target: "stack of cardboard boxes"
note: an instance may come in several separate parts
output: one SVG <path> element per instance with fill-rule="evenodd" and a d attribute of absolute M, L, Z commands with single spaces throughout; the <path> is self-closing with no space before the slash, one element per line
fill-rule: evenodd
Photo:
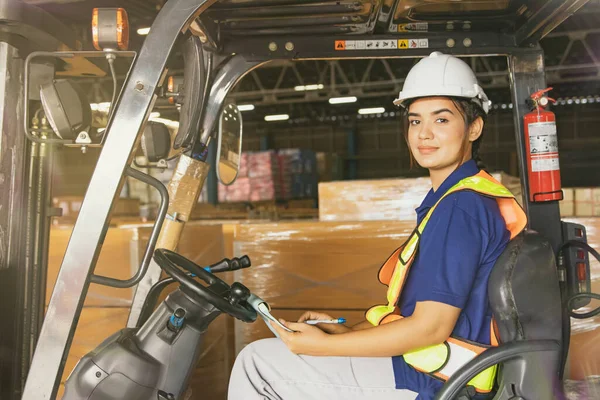
<path fill-rule="evenodd" d="M 566 217 L 600 217 L 600 188 L 593 187 L 595 188 L 563 188 L 563 192 L 564 196 L 562 201 L 560 202 L 561 216 Z"/>
<path fill-rule="evenodd" d="M 307 310 L 316 309 L 323 310 L 333 316 L 347 318 L 351 324 L 362 320 L 366 309 L 385 298 L 386 287 L 377 282 L 377 271 L 390 254 L 405 240 L 414 227 L 416 216 L 415 210 L 430 188 L 429 178 L 332 182 L 319 184 L 319 221 L 311 222 L 251 224 L 237 226 L 234 235 L 234 255 L 248 254 L 254 263 L 252 268 L 236 272 L 235 280 L 240 280 L 261 297 L 270 303 L 276 316 L 293 320 Z M 581 380 L 587 376 L 600 374 L 600 316 L 582 321 L 573 320 L 572 328 L 573 334 L 569 377 Z M 236 321 L 236 353 L 253 340 L 273 336 L 263 323 L 247 325 Z M 583 224 L 587 228 L 588 240 L 593 247 L 600 248 L 600 218 L 573 217 L 564 219 Z M 494 177 L 506 186 L 521 200 L 519 180 L 502 173 L 493 173 Z M 600 263 L 591 259 L 592 291 L 600 292 Z M 579 211 L 592 207 L 592 213 L 596 212 L 596 202 L 593 196 L 579 197 Z M 600 301 L 592 301 L 588 309 L 599 306 Z M 589 190 L 581 193 L 591 194 Z"/>
<path fill-rule="evenodd" d="M 272 150 L 268 151 L 243 153 L 241 158 L 240 171 L 235 182 L 229 186 L 219 184 L 219 202 L 223 203 L 240 202 L 255 202 L 281 200 L 316 198 L 318 178 L 316 153 L 310 150 L 292 149 L 286 149 L 277 151 Z"/>
<path fill-rule="evenodd" d="M 57 399 L 61 399 L 64 391 L 64 383 L 80 358 L 95 348 L 112 334 L 126 327 L 135 288 L 120 289 L 91 284 L 85 301 L 66 363 Z M 222 315 L 211 324 L 204 338 L 203 347 L 197 368 L 192 373 L 190 386 L 193 398 L 225 400 L 230 371 L 234 362 L 232 317 Z M 149 238 L 151 228 L 146 224 L 112 226 L 109 228 L 94 272 L 99 275 L 128 280 L 138 269 Z M 177 251 L 200 265 L 208 265 L 221 260 L 225 257 L 222 226 L 218 224 L 207 225 L 195 222 L 186 224 Z M 58 225 L 51 228 L 46 294 L 46 306 L 50 299 L 73 227 L 72 225 Z M 231 283 L 229 274 L 221 274 L 221 278 Z M 175 289 L 175 284 L 165 289 L 165 295 Z"/>
<path fill-rule="evenodd" d="M 431 180 L 427 177 L 420 178 L 404 178 L 365 180 L 323 182 L 319 183 L 319 220 L 324 221 L 369 221 L 374 220 L 403 221 L 407 220 L 415 221 L 416 215 L 415 210 L 421 203 L 431 188 Z M 518 202 L 522 203 L 521 189 L 519 179 L 501 172 L 495 172 L 491 175 L 509 189 L 515 196 Z"/>

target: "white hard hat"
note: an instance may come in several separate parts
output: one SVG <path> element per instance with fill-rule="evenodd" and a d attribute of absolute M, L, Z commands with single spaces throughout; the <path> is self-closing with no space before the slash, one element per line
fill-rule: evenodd
<path fill-rule="evenodd" d="M 470 99 L 480 106 L 487 115 L 491 104 L 483 90 L 478 84 L 476 76 L 470 67 L 463 61 L 456 57 L 438 52 L 434 52 L 422 59 L 409 71 L 398 99 L 394 100 L 394 105 L 402 105 L 409 99 L 434 96 L 450 96 Z"/>

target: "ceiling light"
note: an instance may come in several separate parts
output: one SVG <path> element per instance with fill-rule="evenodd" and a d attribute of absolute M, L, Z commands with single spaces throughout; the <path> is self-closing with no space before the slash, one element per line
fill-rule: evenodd
<path fill-rule="evenodd" d="M 348 96 L 350 97 L 338 97 L 330 98 L 329 101 L 330 104 L 336 104 L 353 103 L 357 101 L 357 97 L 353 96 Z"/>
<path fill-rule="evenodd" d="M 296 86 L 293 88 L 297 91 L 302 91 L 319 90 L 324 88 L 324 85 L 322 84 L 312 84 L 308 85 L 302 85 Z"/>
<path fill-rule="evenodd" d="M 363 108 L 358 110 L 358 113 L 361 114 L 365 115 L 366 114 L 379 114 L 385 112 L 385 108 L 383 107 L 376 107 L 374 108 Z"/>
<path fill-rule="evenodd" d="M 255 109 L 255 106 L 251 104 L 242 104 L 244 105 L 239 105 L 238 108 L 239 111 L 251 111 Z"/>
<path fill-rule="evenodd" d="M 140 35 L 148 35 L 150 31 L 150 27 L 143 27 L 145 28 L 141 28 L 137 29 L 137 33 Z"/>
<path fill-rule="evenodd" d="M 264 120 L 269 122 L 276 121 L 284 121 L 289 119 L 289 115 L 287 114 L 281 114 L 277 115 L 268 115 L 264 117 Z"/>
<path fill-rule="evenodd" d="M 109 111 L 111 103 L 109 102 L 103 102 L 99 103 L 94 103 L 90 104 L 91 110 L 93 111 L 97 111 L 106 113 Z"/>

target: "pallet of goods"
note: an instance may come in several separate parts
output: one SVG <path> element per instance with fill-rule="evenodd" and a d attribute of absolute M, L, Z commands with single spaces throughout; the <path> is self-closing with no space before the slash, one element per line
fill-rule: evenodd
<path fill-rule="evenodd" d="M 231 185 L 227 186 L 219 184 L 219 203 L 252 202 L 313 198 L 317 198 L 318 181 L 317 160 L 316 153 L 310 150 L 292 149 L 286 149 L 277 151 L 273 150 L 257 152 L 251 152 L 243 153 L 240 165 L 240 172 L 236 181 Z"/>

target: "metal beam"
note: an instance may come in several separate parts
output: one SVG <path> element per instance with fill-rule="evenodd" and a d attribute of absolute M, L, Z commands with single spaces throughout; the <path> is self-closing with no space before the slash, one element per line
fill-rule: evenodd
<path fill-rule="evenodd" d="M 17 400 L 20 396 L 23 380 L 27 372 L 29 360 L 23 357 L 23 352 L 30 356 L 29 349 L 24 346 L 30 332 L 24 332 L 24 328 L 32 322 L 32 315 L 25 300 L 27 293 L 26 282 L 32 278 L 32 272 L 24 268 L 27 256 L 25 247 L 26 229 L 25 216 L 27 192 L 27 165 L 25 159 L 27 153 L 25 137 L 23 130 L 23 115 L 20 104 L 13 99 L 23 98 L 24 90 L 22 83 L 24 63 L 17 49 L 6 43 L 0 43 L 0 126 L 2 127 L 0 143 L 0 312 L 4 319 L 0 339 L 3 360 L 0 364 L 0 399 Z"/>
<path fill-rule="evenodd" d="M 515 50 L 515 42 L 512 36 L 499 33 L 444 32 L 422 32 L 403 35 L 396 34 L 337 36 L 282 36 L 275 39 L 271 37 L 251 37 L 241 41 L 234 38 L 224 38 L 223 51 L 228 54 L 244 54 L 248 60 L 257 60 L 264 61 L 276 59 L 346 59 L 369 58 L 409 58 L 426 56 L 434 49 L 443 49 L 446 53 L 465 56 L 472 55 L 507 54 Z M 414 48 L 382 48 L 377 50 L 363 49 L 354 49 L 336 50 L 336 41 L 370 41 L 374 40 L 397 41 L 403 39 L 428 39 L 428 47 Z M 448 47 L 446 43 L 450 39 L 454 40 L 455 47 Z M 287 51 L 285 43 L 293 43 L 293 49 Z M 274 42 L 278 46 L 269 46 Z"/>
<path fill-rule="evenodd" d="M 573 0 L 569 1 L 561 0 L 546 0 L 543 4 L 537 11 L 524 25 L 519 28 L 515 34 L 516 45 L 521 45 L 526 42 L 534 43 L 538 41 L 549 33 L 590 0 Z"/>
<path fill-rule="evenodd" d="M 79 50 L 80 44 L 76 42 L 76 37 L 68 27 L 56 18 L 38 7 L 18 1 L 10 0 L 0 0 L 0 22 L 3 28 L 0 34 L 0 40 L 10 43 L 16 47 L 19 47 L 18 43 L 12 42 L 18 38 L 28 45 L 28 51 L 32 51 L 54 49 L 58 49 L 61 43 L 65 45 L 72 50 Z"/>
<path fill-rule="evenodd" d="M 165 77 L 164 71 L 166 62 L 180 33 L 191 20 L 212 4 L 215 0 L 172 0 L 167 2 L 157 17 L 127 80 L 106 131 L 107 138 L 99 158 L 68 245 L 47 311 L 24 390 L 23 400 L 52 400 L 56 395 L 66 359 L 88 289 L 90 276 L 93 272 L 108 228 L 108 223 L 114 203 L 120 192 L 124 179 L 125 168 L 131 163 L 135 147 L 156 98 L 155 92 Z"/>
<path fill-rule="evenodd" d="M 395 60 L 370 60 L 361 79 L 350 79 L 350 75 L 346 74 L 347 83 L 335 82 L 335 77 L 339 72 L 335 61 L 320 61 L 334 73 L 333 78 L 329 76 L 317 81 L 325 86 L 322 90 L 299 92 L 292 88 L 296 83 L 288 81 L 287 88 L 280 88 L 282 83 L 273 87 L 267 87 L 261 79 L 261 90 L 239 90 L 232 92 L 231 96 L 239 102 L 251 102 L 255 105 L 262 105 L 308 103 L 318 101 L 325 101 L 330 97 L 337 96 L 341 92 L 350 95 L 355 95 L 361 98 L 387 97 L 397 95 L 398 88 L 404 84 L 404 76 L 391 79 L 387 76 L 382 77 L 370 74 L 372 67 L 378 63 L 385 63 L 383 67 L 387 75 L 395 74 L 393 70 Z M 600 65 L 592 63 L 550 66 L 545 69 L 548 83 L 554 85 L 563 83 L 586 82 L 597 81 L 600 77 L 583 74 L 579 76 L 561 76 L 561 72 L 567 72 L 572 73 L 578 70 L 587 70 L 591 69 L 600 70 Z M 508 88 L 509 71 L 507 67 L 500 70 L 492 70 L 487 59 L 482 57 L 483 64 L 486 71 L 479 71 L 475 73 L 480 80 L 490 80 L 481 82 L 483 89 L 495 89 Z M 256 70 L 256 77 L 260 77 L 260 70 Z M 337 65 L 342 66 L 338 61 Z"/>
<path fill-rule="evenodd" d="M 366 65 L 356 66 L 352 60 L 337 61 L 343 71 L 348 72 L 351 67 L 359 71 L 361 76 L 346 73 L 347 83 L 336 84 L 334 78 L 338 76 L 339 70 L 334 65 L 334 60 L 313 59 L 304 61 L 274 60 L 251 73 L 252 78 L 235 87 L 231 96 L 240 102 L 251 102 L 256 105 L 305 103 L 324 100 L 339 93 L 356 95 L 362 98 L 366 97 L 389 96 L 395 95 L 404 82 L 403 78 L 415 59 L 383 59 L 369 59 Z M 555 54 L 565 54 L 559 65 L 550 64 L 546 69 L 548 83 L 554 85 L 565 83 L 594 81 L 599 79 L 600 73 L 595 75 L 587 73 L 586 69 L 600 70 L 600 65 L 581 63 L 569 49 L 576 39 L 585 41 L 589 35 L 600 33 L 600 29 L 587 29 L 574 31 L 552 32 L 543 42 L 543 47 Z M 476 73 L 484 89 L 508 87 L 508 70 L 505 63 L 498 64 L 488 57 L 481 57 L 475 61 Z M 301 93 L 294 90 L 294 86 L 304 84 L 303 79 L 310 83 L 322 83 L 326 87 L 321 90 Z M 102 82 L 108 89 L 112 82 L 107 78 L 95 78 L 94 82 Z M 287 74 L 287 69 L 296 67 L 302 73 Z M 172 105 L 162 104 L 161 109 L 172 108 Z M 586 72 L 574 76 L 573 71 Z M 169 71 L 174 75 L 182 71 Z M 568 72 L 568 77 L 561 72 Z M 83 81 L 92 81 L 90 78 Z"/>

